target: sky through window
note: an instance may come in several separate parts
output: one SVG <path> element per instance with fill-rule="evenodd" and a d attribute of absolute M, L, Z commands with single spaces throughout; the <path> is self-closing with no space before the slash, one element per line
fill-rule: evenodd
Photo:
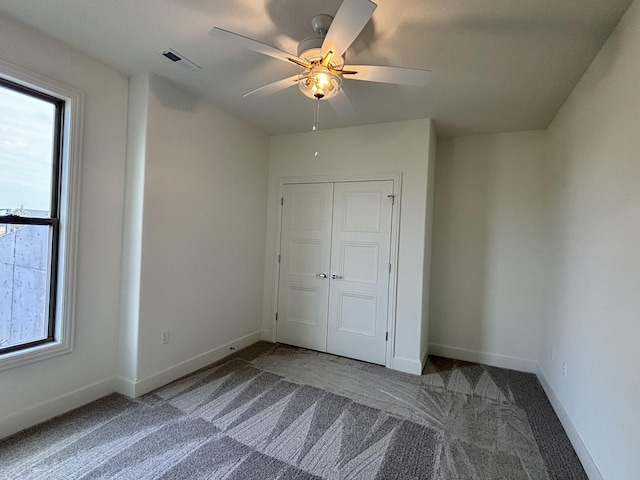
<path fill-rule="evenodd" d="M 53 104 L 13 90 L 0 85 L 0 210 L 22 208 L 29 210 L 49 211 L 51 199 L 52 169 L 55 120 L 55 108 Z"/>

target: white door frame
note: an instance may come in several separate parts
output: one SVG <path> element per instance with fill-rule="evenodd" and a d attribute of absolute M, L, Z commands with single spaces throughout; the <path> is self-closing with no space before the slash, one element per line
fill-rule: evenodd
<path fill-rule="evenodd" d="M 313 183 L 333 183 L 389 180 L 393 181 L 394 203 L 392 212 L 391 245 L 390 255 L 391 271 L 389 281 L 389 289 L 387 323 L 387 329 L 389 336 L 386 346 L 385 366 L 391 369 L 394 356 L 397 290 L 400 216 L 401 211 L 402 175 L 401 171 L 388 173 L 353 175 L 332 175 L 283 177 L 279 178 L 278 195 L 276 205 L 277 211 L 275 216 L 277 220 L 276 239 L 271 258 L 275 259 L 275 265 L 273 279 L 271 322 L 272 341 L 276 342 L 277 321 L 276 316 L 278 306 L 279 284 L 279 278 L 280 270 L 278 260 L 281 248 L 282 218 L 282 206 L 280 200 L 283 196 L 284 185 L 290 184 Z"/>

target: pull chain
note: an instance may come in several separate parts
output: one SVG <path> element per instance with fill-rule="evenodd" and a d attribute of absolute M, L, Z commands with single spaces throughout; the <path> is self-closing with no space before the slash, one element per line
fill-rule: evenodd
<path fill-rule="evenodd" d="M 316 103 L 314 109 L 314 121 L 312 129 L 312 131 L 316 132 L 319 128 L 319 118 L 320 100 L 316 98 Z"/>
<path fill-rule="evenodd" d="M 318 143 L 319 119 L 320 107 L 320 100 L 316 98 L 316 103 L 314 109 L 314 121 L 313 125 L 312 130 L 314 133 L 315 140 L 316 146 Z M 318 157 L 319 153 L 317 147 L 314 154 L 314 157 Z"/>

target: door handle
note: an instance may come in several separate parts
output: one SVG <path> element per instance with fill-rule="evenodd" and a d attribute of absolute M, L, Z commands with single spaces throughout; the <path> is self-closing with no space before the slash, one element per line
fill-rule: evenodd
<path fill-rule="evenodd" d="M 331 276 L 332 279 L 344 279 L 344 276 L 338 275 L 334 273 Z"/>
<path fill-rule="evenodd" d="M 326 272 L 322 272 L 324 273 L 314 275 L 319 278 L 327 278 L 327 276 L 328 276 Z"/>

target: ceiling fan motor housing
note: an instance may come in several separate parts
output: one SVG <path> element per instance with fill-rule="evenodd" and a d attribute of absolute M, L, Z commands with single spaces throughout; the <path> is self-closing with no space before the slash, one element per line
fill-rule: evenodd
<path fill-rule="evenodd" d="M 322 60 L 321 49 L 324 39 L 325 38 L 316 36 L 314 37 L 310 37 L 303 40 L 298 44 L 297 55 L 298 57 L 303 58 L 311 62 Z M 340 69 L 343 67 L 345 63 L 344 55 L 339 57 L 336 56 L 332 57 L 331 62 L 333 68 Z"/>
<path fill-rule="evenodd" d="M 333 20 L 332 16 L 325 14 L 318 14 L 313 17 L 311 21 L 312 26 L 317 35 L 303 40 L 298 44 L 297 52 L 297 56 L 313 62 L 322 60 L 321 50 L 326 35 Z M 331 61 L 332 67 L 339 69 L 343 67 L 345 63 L 344 55 L 340 57 L 334 56 Z"/>
<path fill-rule="evenodd" d="M 312 27 L 314 31 L 319 36 L 324 38 L 326 35 L 333 20 L 332 16 L 325 14 L 319 14 L 312 17 L 311 22 Z"/>
<path fill-rule="evenodd" d="M 298 44 L 297 55 L 298 57 L 307 59 L 308 60 L 312 60 L 311 56 L 312 57 L 321 57 L 320 52 L 324 37 L 315 36 L 313 37 L 309 37 L 303 40 Z"/>

